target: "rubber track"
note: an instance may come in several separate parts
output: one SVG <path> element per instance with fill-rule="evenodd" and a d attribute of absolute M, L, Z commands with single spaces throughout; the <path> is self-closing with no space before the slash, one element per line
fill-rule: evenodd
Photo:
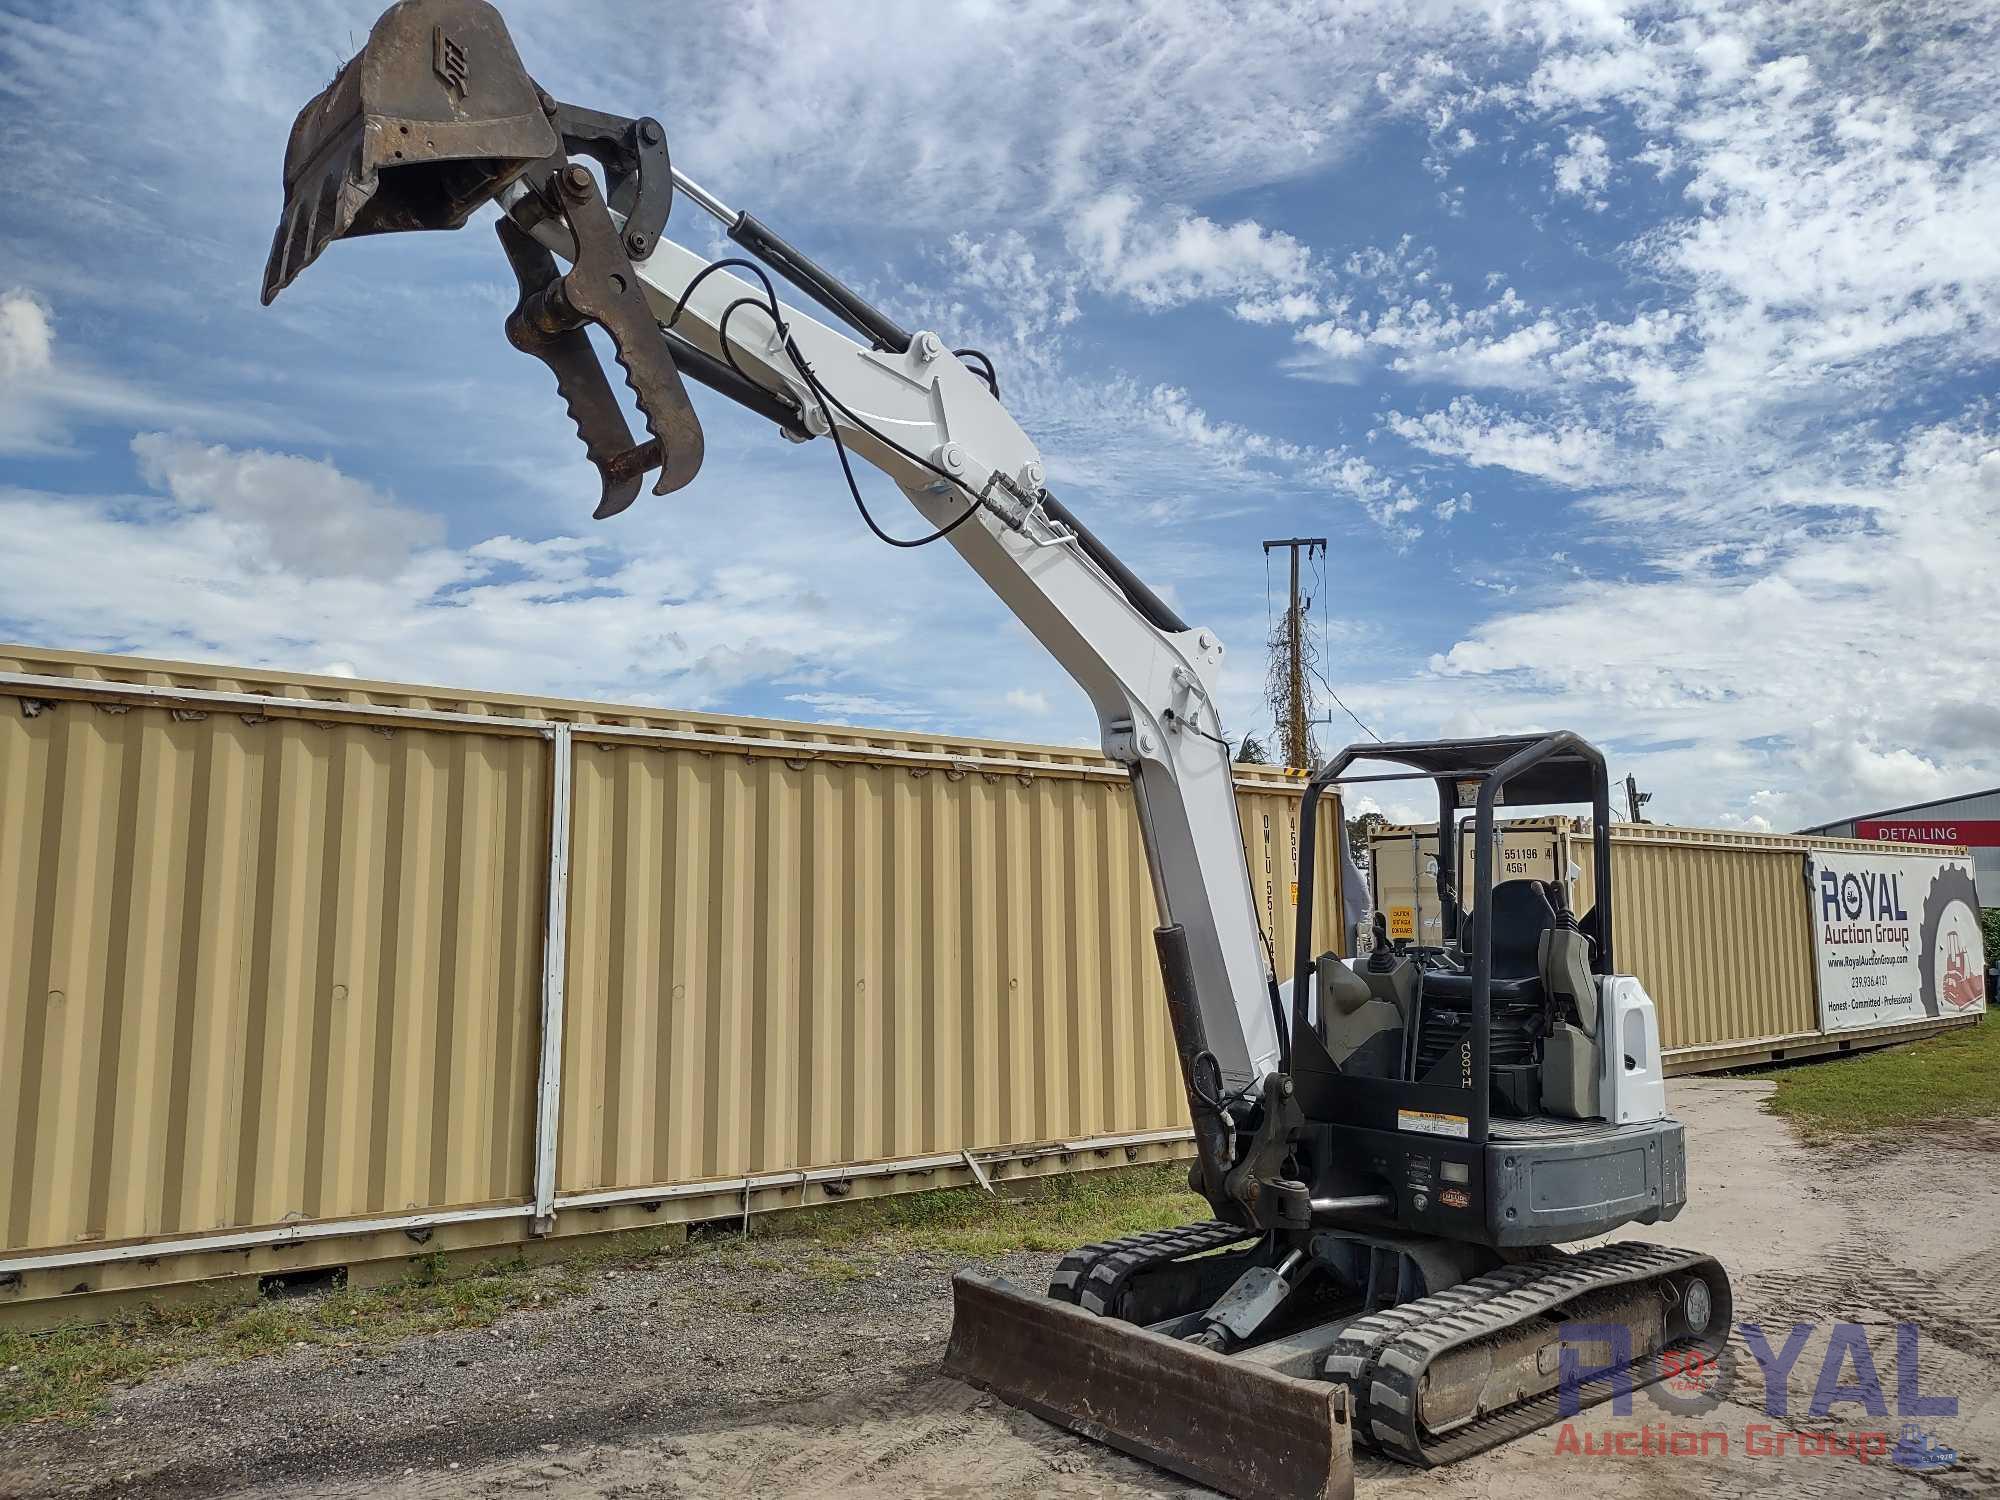
<path fill-rule="evenodd" d="M 1552 1391 L 1483 1416 L 1436 1439 L 1427 1438 L 1418 1423 L 1419 1395 L 1424 1374 L 1437 1360 L 1460 1347 L 1495 1335 L 1581 1296 L 1681 1272 L 1710 1268 L 1722 1287 L 1705 1335 L 1671 1341 L 1668 1350 L 1719 1351 L 1728 1337 L 1732 1313 L 1726 1279 L 1711 1256 L 1663 1247 L 1625 1243 L 1597 1247 L 1574 1255 L 1507 1266 L 1434 1295 L 1355 1320 L 1321 1359 L 1320 1375 L 1347 1384 L 1356 1404 L 1355 1434 L 1391 1456 L 1424 1468 L 1452 1462 L 1546 1425 L 1558 1415 L 1564 1392 Z M 1615 1393 L 1621 1379 L 1611 1375 L 1578 1385 L 1572 1394 L 1579 1406 L 1594 1405 Z"/>
<path fill-rule="evenodd" d="M 1213 1219 L 1176 1228 L 1144 1232 L 1078 1248 L 1066 1255 L 1052 1278 L 1048 1295 L 1102 1316 L 1111 1313 L 1132 1276 L 1172 1261 L 1258 1237 L 1260 1232 Z"/>

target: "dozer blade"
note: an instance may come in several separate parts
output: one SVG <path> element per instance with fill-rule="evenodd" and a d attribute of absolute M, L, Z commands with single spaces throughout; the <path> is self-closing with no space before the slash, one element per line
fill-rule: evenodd
<path fill-rule="evenodd" d="M 482 0 L 403 0 L 380 16 L 365 46 L 300 113 L 290 134 L 284 170 L 285 204 L 265 272 L 261 300 L 268 303 L 336 238 L 410 230 L 455 229 L 530 165 L 560 150 L 559 135 L 496 10 Z"/>
<path fill-rule="evenodd" d="M 1353 1495 L 1352 1440 L 1347 1392 L 1336 1384 L 1296 1378 L 1014 1286 L 1001 1278 L 963 1269 L 954 1278 L 954 1319 L 943 1370 L 1028 1411 L 1233 1496 L 1347 1500 Z"/>

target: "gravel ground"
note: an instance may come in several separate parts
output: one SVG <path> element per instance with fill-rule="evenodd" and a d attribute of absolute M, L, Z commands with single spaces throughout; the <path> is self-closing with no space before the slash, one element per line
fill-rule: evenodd
<path fill-rule="evenodd" d="M 846 1280 L 867 1252 L 823 1250 L 790 1241 L 763 1241 L 749 1254 L 666 1261 L 601 1271 L 589 1293 L 506 1316 L 491 1328 L 415 1337 L 384 1351 L 299 1347 L 287 1355 L 228 1365 L 190 1365 L 114 1395 L 103 1415 L 81 1431 L 48 1425 L 0 1435 L 0 1495 L 139 1492 L 149 1495 L 208 1495 L 250 1485 L 294 1486 L 341 1476 L 398 1477 L 412 1465 L 454 1473 L 500 1454 L 574 1452 L 586 1442 L 659 1424 L 701 1426 L 735 1422 L 764 1408 L 849 1389 L 878 1390 L 907 1383 L 933 1370 L 950 1318 L 949 1282 L 958 1262 L 923 1255 L 878 1263 L 876 1273 Z M 1030 1282 L 1046 1278 L 1057 1256 L 1022 1254 L 991 1263 L 1003 1274 Z"/>
<path fill-rule="evenodd" d="M 936 1375 L 950 1316 L 951 1259 L 916 1255 L 848 1280 L 856 1255 L 764 1242 L 744 1254 L 670 1261 L 606 1274 L 586 1296 L 507 1316 L 493 1330 L 414 1338 L 382 1354 L 309 1348 L 239 1366 L 183 1368 L 123 1392 L 84 1430 L 43 1427 L 0 1436 L 0 1494 L 515 1496 L 580 1497 L 701 1494 L 1182 1495 L 1189 1487 Z M 1764 1415 L 1762 1379 L 1745 1353 L 1727 1402 L 1699 1424 L 1731 1433 L 1730 1452 L 1699 1458 L 1577 1456 L 1546 1431 L 1428 1476 L 1357 1456 L 1363 1496 L 1570 1498 L 1578 1488 L 1654 1496 L 2000 1494 L 2000 1196 L 1990 1188 L 2000 1134 L 1991 1127 L 1856 1146 L 1806 1148 L 1759 1108 L 1769 1084 L 1705 1079 L 1674 1086 L 1675 1109 L 1688 1123 L 1695 1198 L 1674 1225 L 1641 1236 L 1713 1250 L 1737 1283 L 1739 1321 L 1815 1326 L 1791 1379 L 1792 1412 L 1782 1423 Z M 1849 1458 L 1745 1453 L 1749 1423 L 1820 1433 L 1896 1426 L 1896 1322 L 1920 1326 L 1922 1390 L 1958 1396 L 1960 1413 L 1924 1425 L 1963 1455 L 1956 1469 L 1921 1478 Z M 1806 1412 L 1833 1323 L 1845 1320 L 1865 1328 L 1893 1409 L 1879 1420 L 1849 1404 L 1819 1418 Z M 1600 1410 L 1576 1425 L 1578 1434 L 1602 1436 L 1673 1420 L 1641 1398 L 1630 1417 Z M 1025 1284 L 1045 1279 L 1055 1257 L 1019 1254 L 990 1266 Z"/>

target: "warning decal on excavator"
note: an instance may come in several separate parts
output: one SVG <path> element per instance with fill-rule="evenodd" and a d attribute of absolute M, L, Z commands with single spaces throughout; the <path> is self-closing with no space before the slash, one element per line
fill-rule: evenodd
<path fill-rule="evenodd" d="M 1424 1110 L 1398 1109 L 1397 1124 L 1399 1130 L 1430 1135 L 1464 1139 L 1469 1137 L 1469 1122 L 1466 1116 Z"/>
<path fill-rule="evenodd" d="M 1387 926 L 1388 934 L 1391 939 L 1415 939 L 1415 923 L 1414 908 L 1407 905 L 1395 905 L 1388 908 L 1387 915 Z"/>

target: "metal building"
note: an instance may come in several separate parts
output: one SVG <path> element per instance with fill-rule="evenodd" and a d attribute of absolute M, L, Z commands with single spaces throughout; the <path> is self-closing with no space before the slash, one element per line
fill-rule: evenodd
<path fill-rule="evenodd" d="M 1986 907 L 2000 907 L 2000 786 L 1986 791 L 1894 808 L 1802 829 L 1801 833 L 1897 842 L 1965 846 L 1972 854 L 1980 903 Z"/>

